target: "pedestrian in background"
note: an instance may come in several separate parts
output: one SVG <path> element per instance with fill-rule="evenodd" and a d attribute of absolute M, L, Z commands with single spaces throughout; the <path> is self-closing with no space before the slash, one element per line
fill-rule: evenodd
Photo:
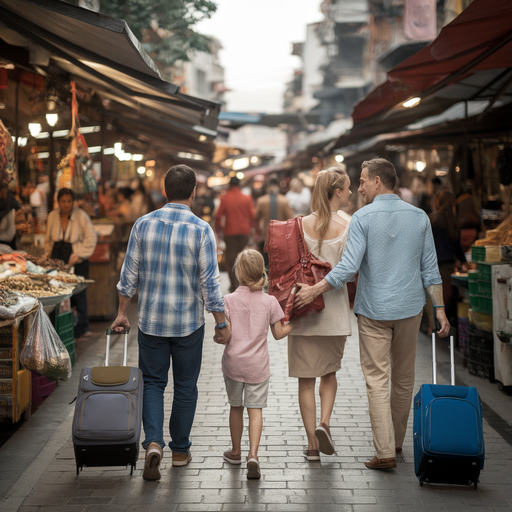
<path fill-rule="evenodd" d="M 280 185 L 276 178 L 270 178 L 267 183 L 266 190 L 266 194 L 258 198 L 256 205 L 256 220 L 260 235 L 260 252 L 263 254 L 266 266 L 268 267 L 268 254 L 264 252 L 264 246 L 267 239 L 267 232 L 270 220 L 276 220 L 283 221 L 294 218 L 295 214 L 288 201 L 284 195 L 280 194 Z"/>
<path fill-rule="evenodd" d="M 229 421 L 232 444 L 232 449 L 223 453 L 223 459 L 232 464 L 241 464 L 241 441 L 243 430 L 243 419 L 244 407 L 247 408 L 249 419 L 249 438 L 250 446 L 247 462 L 247 479 L 260 479 L 260 472 L 258 450 L 262 432 L 262 410 L 267 404 L 270 369 L 267 339 L 269 325 L 276 340 L 286 337 L 293 329 L 291 324 L 283 326 L 280 321 L 285 316 L 276 298 L 263 292 L 266 281 L 263 256 L 257 251 L 249 249 L 239 253 L 235 263 L 235 272 L 240 285 L 234 293 L 225 296 L 227 318 L 231 325 L 233 335 L 230 343 L 225 347 L 222 359 L 222 367 L 230 409 Z"/>
<path fill-rule="evenodd" d="M 311 192 L 309 188 L 305 187 L 301 179 L 295 176 L 290 182 L 290 189 L 285 196 L 294 212 L 295 216 L 303 215 L 307 215 L 310 213 L 311 197 Z"/>
<path fill-rule="evenodd" d="M 440 191 L 435 198 L 434 212 L 430 216 L 439 270 L 442 279 L 443 297 L 446 315 L 452 325 L 457 326 L 457 308 L 458 296 L 457 289 L 452 283 L 451 276 L 457 268 L 466 270 L 466 258 L 460 243 L 460 231 L 459 224 L 456 214 L 456 199 L 452 193 L 445 191 Z M 434 329 L 433 320 L 434 316 L 431 302 L 429 300 L 429 328 L 431 333 Z"/>
<path fill-rule="evenodd" d="M 393 192 L 396 182 L 396 170 L 389 161 L 381 158 L 363 162 L 359 188 L 366 205 L 353 214 L 345 252 L 342 259 L 324 279 L 312 287 L 302 285 L 294 300 L 297 308 L 311 303 L 319 294 L 342 287 L 360 271 L 354 309 L 358 319 L 361 365 L 366 381 L 371 424 L 376 455 L 364 465 L 370 469 L 386 469 L 396 467 L 396 454 L 402 450 L 414 387 L 416 349 L 426 289 L 436 309 L 436 316 L 440 324 L 439 335 L 443 337 L 449 334 L 449 323 L 444 311 L 441 280 L 429 218 L 423 211 L 403 201 Z"/>
<path fill-rule="evenodd" d="M 254 205 L 251 197 L 243 194 L 240 188 L 240 180 L 236 177 L 232 177 L 230 181 L 230 188 L 222 198 L 220 204 L 216 217 L 216 229 L 219 230 L 223 225 L 224 239 L 226 247 L 225 258 L 225 264 L 228 270 L 230 281 L 230 292 L 233 293 L 239 284 L 233 269 L 236 258 L 241 251 L 246 247 L 254 225 Z"/>
<path fill-rule="evenodd" d="M 221 291 L 214 232 L 209 224 L 196 217 L 191 210 L 196 188 L 196 175 L 189 166 L 177 165 L 168 170 L 164 182 L 168 202 L 165 206 L 138 219 L 133 226 L 118 285 L 119 303 L 118 315 L 111 327 L 114 332 L 121 332 L 130 326 L 126 312 L 132 296 L 138 291 L 138 327 L 139 365 L 144 378 L 143 419 L 145 438 L 142 445 L 146 451 L 143 479 L 156 481 L 161 477 L 159 467 L 165 445 L 163 434 L 164 410 L 164 393 L 172 360 L 174 390 L 172 409 L 169 425 L 173 466 L 185 466 L 192 460 L 190 436 L 198 398 L 197 381 L 201 367 L 204 332 L 204 309 L 212 313 L 216 322 L 215 336 L 218 343 L 227 344 L 232 334 L 225 321 L 224 302 Z"/>
<path fill-rule="evenodd" d="M 352 334 L 351 327 L 349 298 L 346 285 L 338 289 L 323 295 L 325 309 L 318 313 L 302 318 L 301 325 L 288 339 L 288 354 L 289 376 L 298 378 L 298 396 L 300 410 L 308 441 L 308 445 L 303 452 L 308 461 L 320 461 L 320 452 L 330 455 L 336 453 L 330 430 L 330 419 L 334 405 L 337 389 L 336 373 L 340 368 L 347 336 Z M 350 180 L 345 171 L 337 168 L 331 168 L 318 173 L 313 191 L 312 205 L 313 213 L 303 218 L 302 223 L 307 252 L 313 254 L 322 261 L 327 261 L 334 267 L 341 259 L 346 245 L 349 222 L 337 213 L 340 208 L 347 206 L 350 193 Z M 319 394 L 321 407 L 320 422 L 317 427 L 315 388 L 316 377 L 320 378 Z"/>

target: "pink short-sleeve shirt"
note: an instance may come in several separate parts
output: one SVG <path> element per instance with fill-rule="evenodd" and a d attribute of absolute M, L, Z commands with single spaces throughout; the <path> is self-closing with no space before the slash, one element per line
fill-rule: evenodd
<path fill-rule="evenodd" d="M 225 313 L 231 323 L 232 335 L 231 341 L 225 348 L 222 359 L 222 372 L 233 380 L 249 383 L 262 383 L 270 377 L 270 369 L 267 339 L 269 326 L 274 324 L 284 318 L 284 314 L 276 298 L 261 291 L 251 291 L 247 286 L 240 286 L 231 294 L 225 296 Z"/>

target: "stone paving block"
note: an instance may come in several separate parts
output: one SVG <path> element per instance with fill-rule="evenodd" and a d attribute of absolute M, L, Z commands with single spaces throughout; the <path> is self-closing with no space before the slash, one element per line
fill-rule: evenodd
<path fill-rule="evenodd" d="M 389 504 L 385 505 L 381 505 L 377 504 L 373 505 L 368 505 L 354 504 L 353 507 L 354 512 L 400 512 L 400 509 L 398 505 L 393 505 Z"/>
<path fill-rule="evenodd" d="M 309 504 L 309 510 L 312 512 L 353 512 L 353 505 L 328 504 L 323 504 L 317 507 L 313 504 Z"/>
<path fill-rule="evenodd" d="M 175 510 L 178 512 L 219 512 L 220 509 L 218 504 L 207 504 L 201 503 L 195 504 L 185 503 L 181 503 L 177 505 Z"/>
<path fill-rule="evenodd" d="M 203 499 L 204 504 L 218 503 L 244 503 L 246 500 L 246 494 L 240 489 L 223 489 L 216 493 L 211 492 L 204 494 Z"/>
<path fill-rule="evenodd" d="M 357 490 L 358 489 L 354 490 L 353 491 L 354 496 L 373 496 L 377 497 L 382 496 L 394 496 L 394 494 L 392 490 L 386 489 L 375 490 L 371 489 L 367 489 Z"/>
<path fill-rule="evenodd" d="M 44 505 L 39 507 L 38 511 L 49 512 L 86 512 L 86 506 L 82 505 Z M 18 510 L 23 512 L 23 506 Z"/>
<path fill-rule="evenodd" d="M 306 504 L 289 503 L 283 504 L 277 503 L 273 503 L 266 508 L 270 512 L 310 512 L 310 507 Z"/>
<path fill-rule="evenodd" d="M 294 481 L 288 482 L 288 488 L 293 489 L 327 489 L 332 487 L 333 485 L 324 480 L 313 481 L 309 480 L 310 481 L 300 481 L 302 482 Z"/>
<path fill-rule="evenodd" d="M 222 506 L 222 512 L 263 512 L 267 510 L 267 505 L 262 503 L 263 504 L 255 503 L 245 503 L 237 504 L 227 503 Z"/>
<path fill-rule="evenodd" d="M 377 499 L 381 499 L 373 496 L 358 496 L 352 495 L 354 496 L 334 496 L 333 499 L 335 503 L 344 504 L 361 504 L 378 503 Z"/>
<path fill-rule="evenodd" d="M 378 503 L 383 505 L 388 504 L 394 504 L 412 506 L 421 506 L 425 505 L 421 501 L 419 496 L 413 497 L 401 496 L 403 495 L 399 494 L 391 497 L 389 496 L 382 496 L 378 497 Z"/>
<path fill-rule="evenodd" d="M 80 496 L 76 497 L 68 498 L 67 505 L 98 505 L 103 504 L 101 505 L 106 505 L 112 502 L 113 497 L 89 496 L 85 496 L 79 497 Z"/>

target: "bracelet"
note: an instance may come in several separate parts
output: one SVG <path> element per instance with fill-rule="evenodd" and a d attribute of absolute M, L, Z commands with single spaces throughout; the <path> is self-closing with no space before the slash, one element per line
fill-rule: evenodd
<path fill-rule="evenodd" d="M 435 305 L 432 307 L 437 308 L 443 308 L 446 306 L 442 305 L 436 305 L 438 306 Z"/>
<path fill-rule="evenodd" d="M 221 330 L 227 327 L 227 322 L 225 321 L 221 323 L 220 323 L 215 326 L 215 328 Z"/>

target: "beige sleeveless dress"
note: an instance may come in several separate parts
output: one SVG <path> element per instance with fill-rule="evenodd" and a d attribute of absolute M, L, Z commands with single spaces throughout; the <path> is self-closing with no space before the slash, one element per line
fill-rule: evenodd
<path fill-rule="evenodd" d="M 288 337 L 288 354 L 289 376 L 294 377 L 310 378 L 321 377 L 329 373 L 335 372 L 340 369 L 346 340 L 346 336 L 352 335 L 350 317 L 351 313 L 347 288 L 344 284 L 339 290 L 332 290 L 323 294 L 325 309 L 318 313 L 300 319 L 301 326 Z M 345 249 L 348 233 L 348 227 L 338 238 L 323 241 L 320 255 L 318 249 L 318 241 L 310 237 L 304 232 L 307 249 L 321 260 L 329 262 L 333 268 L 340 260 Z"/>

